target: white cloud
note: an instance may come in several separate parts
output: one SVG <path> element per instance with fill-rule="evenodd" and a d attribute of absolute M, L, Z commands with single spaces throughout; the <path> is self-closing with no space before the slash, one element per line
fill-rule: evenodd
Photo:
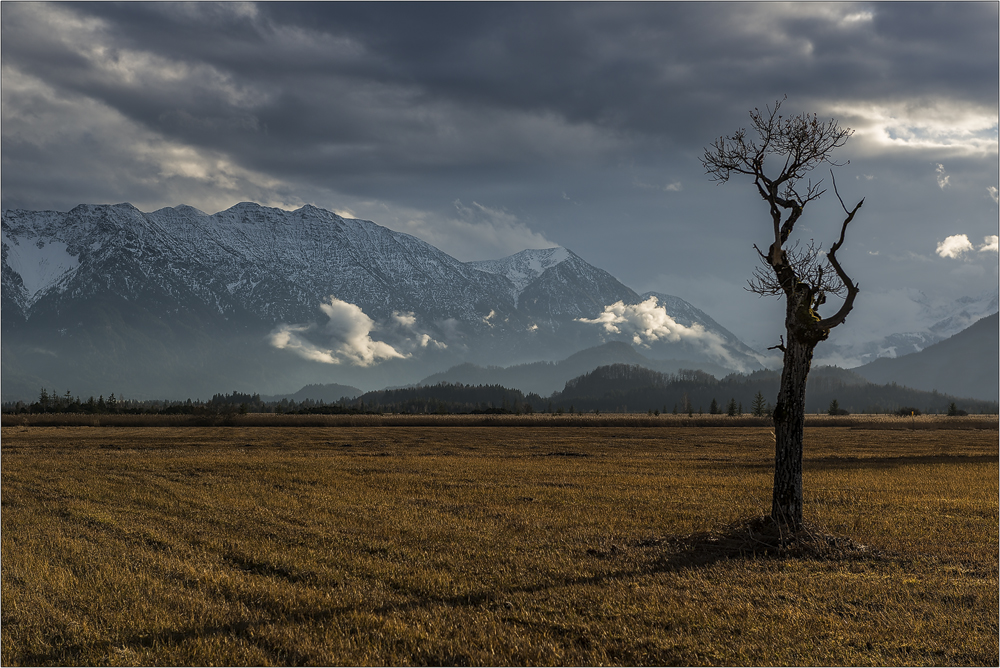
<path fill-rule="evenodd" d="M 414 312 L 397 312 L 392 313 L 392 322 L 395 326 L 399 340 L 396 344 L 397 349 L 411 350 L 416 347 L 423 348 L 433 347 L 437 349 L 446 349 L 447 345 L 432 338 L 429 334 L 419 331 L 417 327 L 417 318 Z"/>
<path fill-rule="evenodd" d="M 938 163 L 936 167 L 936 177 L 938 186 L 943 190 L 946 186 L 950 185 L 949 183 L 950 179 L 950 175 L 946 174 L 943 164 Z"/>
<path fill-rule="evenodd" d="M 607 333 L 632 335 L 634 344 L 644 344 L 653 341 L 679 342 L 683 339 L 698 339 L 706 334 L 704 327 L 697 323 L 687 327 L 676 322 L 666 311 L 664 307 L 658 305 L 658 299 L 652 295 L 646 301 L 633 305 L 626 305 L 621 301 L 605 306 L 604 311 L 594 319 L 578 318 L 579 322 L 601 325 Z"/>
<path fill-rule="evenodd" d="M 412 312 L 397 312 L 399 311 L 393 313 L 392 317 L 398 325 L 408 328 L 412 328 L 416 322 L 416 315 Z"/>
<path fill-rule="evenodd" d="M 658 305 L 658 300 L 654 295 L 643 302 L 626 306 L 622 300 L 604 307 L 604 312 L 593 319 L 579 318 L 578 322 L 600 325 L 606 333 L 630 336 L 633 344 L 648 347 L 650 343 L 661 341 L 670 343 L 687 342 L 699 344 L 709 352 L 732 364 L 732 361 L 725 347 L 725 342 L 719 335 L 708 331 L 699 323 L 694 323 L 689 327 L 675 321 L 666 311 L 665 307 Z"/>
<path fill-rule="evenodd" d="M 959 234 L 950 236 L 939 242 L 936 248 L 936 253 L 943 258 L 949 258 L 958 259 L 965 253 L 973 250 L 973 246 L 966 234 Z"/>
<path fill-rule="evenodd" d="M 422 348 L 427 348 L 432 346 L 437 349 L 447 349 L 447 344 L 436 340 L 426 333 L 416 335 L 416 339 L 417 345 Z"/>
<path fill-rule="evenodd" d="M 998 151 L 998 119 L 995 107 L 977 106 L 965 101 L 930 98 L 894 103 L 848 103 L 836 101 L 827 106 L 828 112 L 844 125 L 855 130 L 856 149 L 879 154 L 887 149 L 933 149 L 955 155 L 996 156 Z"/>
<path fill-rule="evenodd" d="M 684 189 L 682 182 L 678 181 L 663 185 L 658 185 L 647 183 L 637 177 L 633 177 L 633 186 L 641 189 L 669 192 L 679 192 Z"/>
<path fill-rule="evenodd" d="M 977 247 L 973 245 L 966 234 L 951 235 L 938 244 L 936 250 L 937 254 L 944 258 L 961 259 L 965 254 L 975 250 L 981 252 L 998 252 L 998 235 L 988 235 L 984 237 L 984 243 Z"/>
<path fill-rule="evenodd" d="M 996 203 L 1000 203 L 1000 192 L 998 192 L 998 188 L 994 186 L 988 186 L 987 189 L 992 200 Z"/>
<path fill-rule="evenodd" d="M 874 18 L 873 12 L 869 11 L 859 11 L 843 16 L 842 23 L 865 23 L 872 22 Z"/>
<path fill-rule="evenodd" d="M 291 325 L 283 324 L 270 336 L 271 344 L 277 348 L 290 350 L 306 359 L 329 364 L 348 364 L 365 367 L 374 365 L 383 360 L 409 357 L 385 342 L 373 340 L 370 335 L 376 324 L 356 305 L 339 300 L 331 296 L 329 304 L 321 304 L 320 309 L 328 316 L 328 322 L 321 327 L 313 323 L 302 325 Z M 315 332 L 329 342 L 329 346 L 320 346 L 307 339 L 304 335 Z"/>

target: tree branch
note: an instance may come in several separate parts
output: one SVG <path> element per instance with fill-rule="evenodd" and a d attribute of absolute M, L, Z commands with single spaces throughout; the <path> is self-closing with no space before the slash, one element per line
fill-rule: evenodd
<path fill-rule="evenodd" d="M 800 114 L 785 118 L 779 112 L 783 100 L 778 100 L 773 107 L 766 106 L 764 112 L 756 108 L 749 112 L 754 138 L 743 127 L 730 136 L 721 136 L 706 149 L 701 162 L 716 183 L 726 182 L 734 173 L 751 176 L 760 196 L 768 202 L 773 228 L 773 240 L 766 255 L 754 246 L 768 270 L 757 270 L 749 285 L 750 290 L 760 295 L 782 294 L 794 299 L 803 289 L 807 290 L 812 310 L 824 303 L 828 292 L 840 295 L 846 289 L 846 301 L 837 314 L 828 319 L 811 321 L 810 327 L 817 325 L 829 328 L 842 323 L 852 308 L 858 289 L 837 261 L 836 252 L 843 244 L 846 228 L 861 205 L 850 211 L 840 202 L 847 215 L 839 238 L 825 258 L 811 244 L 807 250 L 796 252 L 793 247 L 785 249 L 807 204 L 824 194 L 823 181 L 808 181 L 801 195 L 796 186 L 812 170 L 822 164 L 837 165 L 831 158 L 833 150 L 844 145 L 853 132 L 850 128 L 841 128 L 835 120 L 819 121 L 816 114 Z M 781 171 L 768 177 L 765 160 L 774 159 Z M 833 268 L 833 272 L 824 269 L 827 259 Z"/>
<path fill-rule="evenodd" d="M 836 251 L 840 249 L 844 241 L 847 227 L 863 204 L 864 198 L 848 213 L 843 223 L 839 239 L 832 245 L 830 250 L 827 254 L 827 258 L 847 290 L 847 296 L 837 313 L 830 317 L 819 321 L 816 326 L 823 329 L 831 329 L 843 323 L 853 307 L 854 302 L 859 290 L 859 286 L 853 283 L 841 266 L 836 257 Z"/>

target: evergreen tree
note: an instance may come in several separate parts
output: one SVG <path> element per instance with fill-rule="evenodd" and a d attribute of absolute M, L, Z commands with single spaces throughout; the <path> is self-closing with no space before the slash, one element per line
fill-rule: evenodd
<path fill-rule="evenodd" d="M 715 398 L 713 398 L 710 405 L 710 414 L 719 414 L 720 410 L 717 402 Z"/>
<path fill-rule="evenodd" d="M 758 391 L 755 396 L 752 405 L 752 411 L 754 416 L 761 417 L 765 416 L 766 401 L 762 393 Z"/>

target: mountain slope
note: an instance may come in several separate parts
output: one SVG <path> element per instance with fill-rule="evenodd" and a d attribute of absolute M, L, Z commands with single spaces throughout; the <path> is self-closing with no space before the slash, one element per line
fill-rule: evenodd
<path fill-rule="evenodd" d="M 854 368 L 882 358 L 895 358 L 915 353 L 958 333 L 985 317 L 997 313 L 1000 306 L 1000 294 L 993 288 L 974 296 L 964 296 L 952 299 L 932 298 L 914 290 L 895 297 L 908 304 L 907 308 L 915 311 L 906 328 L 884 335 L 859 339 L 851 328 L 833 330 L 829 341 L 817 349 L 816 362 Z M 889 320 L 883 324 L 882 332 L 888 329 L 883 326 L 897 324 Z"/>
<path fill-rule="evenodd" d="M 22 260 L 14 272 L 30 275 L 29 286 L 12 290 L 25 318 L 68 291 L 73 299 L 104 291 L 135 300 L 142 289 L 165 293 L 183 304 L 205 306 L 225 316 L 242 310 L 270 323 L 314 317 L 316 306 L 331 296 L 359 306 L 373 316 L 387 316 L 399 309 L 417 309 L 432 317 L 457 317 L 473 323 L 490 312 L 475 305 L 488 300 L 493 310 L 507 315 L 514 303 L 497 297 L 510 289 L 505 280 L 466 265 L 414 237 L 392 231 L 368 221 L 349 220 L 309 205 L 290 212 L 245 202 L 211 216 L 185 206 L 144 214 L 128 204 L 101 206 L 82 205 L 65 214 L 10 211 L 4 213 L 4 243 L 11 258 L 21 258 L 34 247 L 51 249 L 49 265 L 67 270 L 28 273 Z"/>
<path fill-rule="evenodd" d="M 39 385 L 67 387 L 78 393 L 128 393 L 133 397 L 208 395 L 233 388 L 276 394 L 307 384 L 337 383 L 364 388 L 404 384 L 456 363 L 508 364 L 548 358 L 611 341 L 631 341 L 638 335 L 601 326 L 598 319 L 609 305 L 641 301 L 634 291 L 566 249 L 530 250 L 496 261 L 463 263 L 414 237 L 307 205 L 293 212 L 242 202 L 213 216 L 185 205 L 144 213 L 129 204 L 81 205 L 68 212 L 5 211 L 2 220 L 2 308 L 4 399 L 37 394 Z M 711 347 L 696 339 L 641 341 L 650 354 L 742 366 L 757 364 L 738 341 L 701 313 Z M 697 311 L 681 299 L 669 307 Z"/>
<path fill-rule="evenodd" d="M 938 391 L 961 397 L 968 397 L 996 401 L 1000 395 L 998 384 L 998 370 L 1000 366 L 1000 314 L 994 314 L 980 320 L 966 329 L 951 337 L 927 347 L 919 352 L 894 358 L 881 358 L 853 370 L 872 382 L 881 383 L 893 382 L 918 389 Z"/>

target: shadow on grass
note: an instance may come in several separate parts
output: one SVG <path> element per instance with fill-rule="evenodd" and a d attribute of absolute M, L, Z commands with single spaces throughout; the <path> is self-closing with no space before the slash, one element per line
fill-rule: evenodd
<path fill-rule="evenodd" d="M 380 617 L 440 606 L 455 608 L 482 608 L 498 610 L 506 623 L 532 627 L 544 626 L 544 632 L 570 643 L 587 642 L 583 631 L 561 625 L 520 619 L 511 601 L 524 594 L 535 594 L 558 588 L 618 583 L 655 574 L 695 569 L 730 560 L 795 559 L 830 561 L 882 560 L 891 557 L 883 552 L 827 532 L 820 527 L 808 523 L 799 531 L 790 534 L 766 516 L 744 519 L 718 529 L 681 536 L 667 536 L 646 539 L 628 546 L 611 545 L 586 550 L 587 558 L 607 561 L 610 568 L 590 575 L 497 590 L 487 589 L 450 596 L 406 593 L 410 599 L 373 607 L 370 612 Z M 133 635 L 112 641 L 79 644 L 67 643 L 50 652 L 18 657 L 19 662 L 36 665 L 62 665 L 92 658 L 95 651 L 125 659 L 127 649 L 175 646 L 194 640 L 221 636 L 240 639 L 261 649 L 278 665 L 301 665 L 335 662 L 337 657 L 304 653 L 268 638 L 259 632 L 265 627 L 282 623 L 324 624 L 358 611 L 352 606 L 335 605 L 320 609 L 267 611 L 264 604 L 254 620 Z M 433 653 L 439 648 L 427 647 L 409 658 L 416 665 L 468 665 L 469 656 Z M 256 568 L 251 572 L 260 577 L 293 579 L 274 568 Z M 683 657 L 661 653 L 656 656 L 661 665 L 685 662 Z M 628 664 L 639 660 L 639 656 L 623 655 L 619 659 Z"/>
<path fill-rule="evenodd" d="M 738 559 L 773 559 L 790 558 L 831 561 L 879 560 L 887 556 L 880 551 L 841 536 L 837 536 L 816 525 L 806 522 L 800 530 L 792 532 L 767 516 L 741 520 L 719 529 L 679 536 L 668 536 L 640 541 L 639 547 L 659 547 L 667 552 L 657 562 L 657 571 L 673 571 L 706 566 L 720 561 Z"/>

